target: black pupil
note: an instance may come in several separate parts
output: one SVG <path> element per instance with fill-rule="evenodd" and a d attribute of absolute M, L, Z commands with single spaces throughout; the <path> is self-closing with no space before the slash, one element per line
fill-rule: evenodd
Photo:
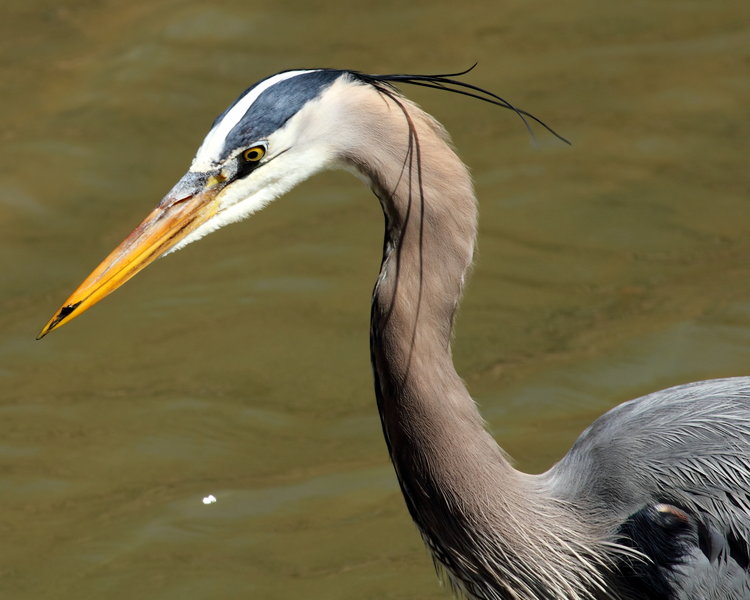
<path fill-rule="evenodd" d="M 260 152 L 256 149 L 252 149 L 254 150 L 249 150 L 246 154 L 246 158 L 251 161 L 258 160 L 260 155 Z"/>

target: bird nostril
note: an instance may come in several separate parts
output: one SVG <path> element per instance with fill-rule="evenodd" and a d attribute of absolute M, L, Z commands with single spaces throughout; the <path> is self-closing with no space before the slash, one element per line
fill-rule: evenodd
<path fill-rule="evenodd" d="M 173 199 L 168 202 L 166 208 L 170 208 L 177 205 L 187 201 L 194 197 L 194 194 L 188 194 L 174 199 Z"/>

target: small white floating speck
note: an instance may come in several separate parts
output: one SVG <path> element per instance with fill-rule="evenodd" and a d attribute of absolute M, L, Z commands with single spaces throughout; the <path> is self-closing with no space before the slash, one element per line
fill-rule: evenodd
<path fill-rule="evenodd" d="M 205 497 L 204 497 L 202 501 L 204 505 L 208 505 L 217 502 L 217 498 L 213 495 L 211 494 Z"/>

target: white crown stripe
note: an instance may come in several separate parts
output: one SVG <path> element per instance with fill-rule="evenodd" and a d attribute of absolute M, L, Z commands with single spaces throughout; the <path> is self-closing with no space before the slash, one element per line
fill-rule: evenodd
<path fill-rule="evenodd" d="M 214 161 L 218 159 L 223 149 L 225 140 L 231 131 L 243 117 L 252 105 L 263 92 L 280 82 L 303 74 L 312 72 L 314 70 L 297 70 L 280 73 L 263 81 L 251 89 L 246 95 L 239 99 L 236 103 L 227 113 L 220 122 L 216 124 L 208 134 L 197 152 L 190 169 L 192 171 L 206 171 L 212 168 Z"/>

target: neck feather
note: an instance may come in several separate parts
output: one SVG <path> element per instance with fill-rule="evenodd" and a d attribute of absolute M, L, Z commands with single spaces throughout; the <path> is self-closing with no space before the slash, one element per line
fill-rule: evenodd
<path fill-rule="evenodd" d="M 435 557 L 457 587 L 475 598 L 587 598 L 597 572 L 585 558 L 589 553 L 579 526 L 549 495 L 537 479 L 514 470 L 486 429 L 480 414 L 453 366 L 450 344 L 454 316 L 474 250 L 477 217 L 476 202 L 469 174 L 450 146 L 443 128 L 423 111 L 395 92 L 360 86 L 356 113 L 370 116 L 355 126 L 360 143 L 352 145 L 345 154 L 346 161 L 357 168 L 369 181 L 384 210 L 386 225 L 383 260 L 373 297 L 371 321 L 371 350 L 377 399 L 386 442 L 410 513 Z M 554 572 L 544 568 L 551 560 L 557 561 Z"/>

